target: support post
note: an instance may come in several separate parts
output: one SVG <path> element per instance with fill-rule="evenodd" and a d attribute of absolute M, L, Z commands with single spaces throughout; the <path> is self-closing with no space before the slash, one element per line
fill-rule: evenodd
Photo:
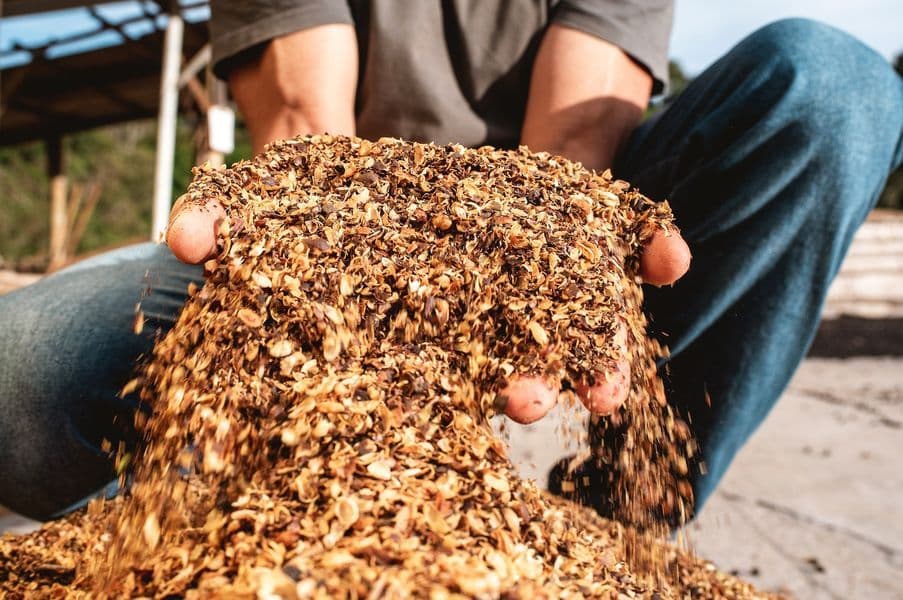
<path fill-rule="evenodd" d="M 47 172 L 50 184 L 50 231 L 48 272 L 58 269 L 67 263 L 68 216 L 67 203 L 67 179 L 64 173 L 62 138 L 57 136 L 46 140 Z"/>
<path fill-rule="evenodd" d="M 204 132 L 202 144 L 197 153 L 196 164 L 201 165 L 208 162 L 214 167 L 218 167 L 224 163 L 224 149 L 211 147 L 211 136 L 215 136 L 219 133 L 211 130 L 211 123 L 215 126 L 226 126 L 222 123 L 214 123 L 209 113 L 210 107 L 217 107 L 213 110 L 221 110 L 227 107 L 228 97 L 225 83 L 214 75 L 212 68 L 212 63 L 208 62 L 205 75 L 207 103 L 207 110 L 205 111 L 203 128 Z M 226 137 L 235 136 L 233 131 L 231 135 Z"/>
<path fill-rule="evenodd" d="M 157 137 L 151 239 L 157 242 L 167 226 L 172 197 L 172 184 L 177 120 L 178 84 L 180 69 L 184 23 L 176 5 L 171 5 L 165 34 L 160 89 L 160 102 Z"/>

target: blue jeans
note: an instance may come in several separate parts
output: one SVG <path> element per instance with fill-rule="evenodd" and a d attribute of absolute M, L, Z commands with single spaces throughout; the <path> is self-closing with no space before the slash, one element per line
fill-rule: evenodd
<path fill-rule="evenodd" d="M 903 161 L 903 82 L 880 56 L 845 34 L 810 21 L 788 19 L 753 33 L 692 83 L 665 112 L 638 128 L 619 157 L 614 171 L 652 197 L 668 198 L 695 258 L 690 271 L 675 287 L 645 290 L 653 331 L 669 344 L 673 354 L 663 370 L 671 402 L 681 413 L 691 415 L 707 470 L 694 476 L 698 509 L 708 497 L 739 448 L 767 415 L 805 354 L 816 329 L 824 297 L 855 232 L 872 207 L 890 170 Z M 130 417 L 138 404 L 133 397 L 119 398 L 118 391 L 153 343 L 152 333 L 132 334 L 135 303 L 140 301 L 146 317 L 145 332 L 165 331 L 173 322 L 185 298 L 187 282 L 201 280 L 200 269 L 179 264 L 164 247 L 145 243 L 86 261 L 0 299 L 0 503 L 37 519 L 50 517 L 110 482 L 113 467 L 100 441 L 135 443 Z M 607 492 L 596 489 L 597 507 Z"/>

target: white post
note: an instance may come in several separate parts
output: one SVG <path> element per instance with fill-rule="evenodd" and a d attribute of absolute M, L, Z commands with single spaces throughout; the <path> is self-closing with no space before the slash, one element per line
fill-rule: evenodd
<path fill-rule="evenodd" d="M 171 205 L 173 169 L 174 163 L 177 110 L 181 56 L 184 24 L 180 14 L 170 12 L 165 34 L 160 89 L 160 99 L 156 151 L 156 162 L 153 197 L 151 241 L 159 241 L 161 235 L 168 223 L 168 217 Z"/>

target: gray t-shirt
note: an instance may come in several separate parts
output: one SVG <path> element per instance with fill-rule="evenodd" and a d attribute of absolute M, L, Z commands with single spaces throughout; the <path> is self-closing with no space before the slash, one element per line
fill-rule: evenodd
<path fill-rule="evenodd" d="M 358 136 L 373 139 L 386 135 L 441 144 L 455 142 L 470 146 L 486 144 L 504 148 L 517 146 L 524 116 L 532 66 L 543 32 L 550 23 L 556 23 L 600 37 L 617 46 L 654 76 L 656 92 L 662 89 L 667 79 L 667 48 L 673 13 L 673 0 L 350 0 L 212 0 L 211 33 L 215 72 L 226 78 L 231 67 L 259 51 L 273 38 L 319 25 L 340 23 L 351 24 L 357 31 L 360 59 L 356 106 Z"/>

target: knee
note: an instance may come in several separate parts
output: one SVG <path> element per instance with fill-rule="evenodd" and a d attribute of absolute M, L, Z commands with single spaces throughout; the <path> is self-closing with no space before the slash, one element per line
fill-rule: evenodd
<path fill-rule="evenodd" d="M 786 146 L 788 157 L 795 156 L 810 173 L 821 173 L 824 181 L 844 182 L 846 186 L 856 183 L 858 192 L 820 199 L 819 208 L 828 219 L 855 222 L 864 218 L 894 162 L 903 128 L 903 81 L 885 59 L 851 36 L 832 27 L 807 19 L 787 19 L 768 25 L 750 36 L 744 43 L 756 67 L 752 70 L 758 96 L 767 106 L 763 111 L 771 129 Z"/>
<path fill-rule="evenodd" d="M 858 143 L 871 146 L 877 137 L 898 137 L 903 110 L 903 86 L 898 75 L 885 59 L 853 37 L 833 27 L 808 19 L 793 18 L 778 21 L 764 27 L 751 35 L 745 42 L 762 71 L 764 85 L 778 92 L 778 109 L 806 140 L 849 148 Z"/>
<path fill-rule="evenodd" d="M 783 77 L 813 85 L 818 84 L 831 84 L 832 88 L 847 87 L 846 82 L 870 81 L 874 78 L 888 79 L 895 74 L 891 66 L 878 54 L 851 35 L 828 25 L 810 19 L 800 18 L 790 18 L 777 21 L 763 27 L 750 35 L 746 42 L 754 47 L 754 52 L 767 63 L 769 59 Z"/>

